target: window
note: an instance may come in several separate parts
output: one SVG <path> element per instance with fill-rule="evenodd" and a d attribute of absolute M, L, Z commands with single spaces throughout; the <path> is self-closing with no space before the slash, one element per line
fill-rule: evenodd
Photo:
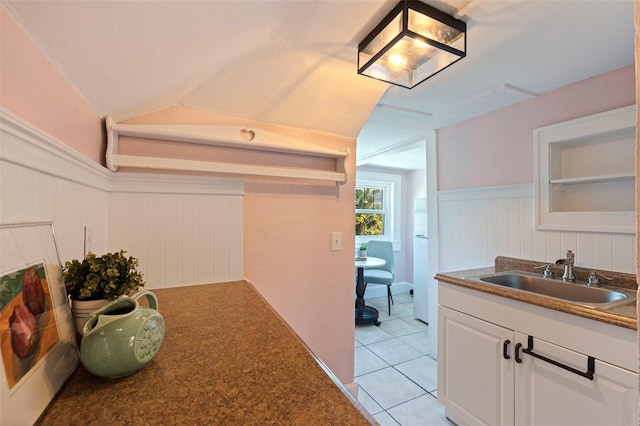
<path fill-rule="evenodd" d="M 355 235 L 385 235 L 385 218 L 389 214 L 387 213 L 388 203 L 386 199 L 387 192 L 386 188 L 378 186 L 357 186 L 355 192 L 355 205 L 356 209 L 355 224 Z"/>
<path fill-rule="evenodd" d="M 386 240 L 395 242 L 400 236 L 400 227 L 401 207 L 400 192 L 403 178 L 399 174 L 362 171 L 357 171 L 355 190 L 355 228 L 356 244 L 374 239 Z"/>

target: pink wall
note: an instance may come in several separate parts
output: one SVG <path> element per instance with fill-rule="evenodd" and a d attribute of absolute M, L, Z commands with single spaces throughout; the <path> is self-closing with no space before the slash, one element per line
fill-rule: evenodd
<path fill-rule="evenodd" d="M 102 123 L 100 118 L 69 83 L 61 75 L 32 41 L 13 20 L 4 9 L 0 7 L 0 105 L 65 143 L 97 163 L 104 164 L 104 155 L 106 144 Z"/>
<path fill-rule="evenodd" d="M 635 100 L 635 84 L 634 65 L 570 85 L 496 111 L 441 129 L 437 131 L 438 173 L 438 190 L 450 190 L 527 183 L 533 182 L 533 129 L 540 127 L 633 104 Z"/>
<path fill-rule="evenodd" d="M 347 162 L 348 182 L 343 185 L 251 177 L 246 180 L 243 213 L 243 274 L 301 337 L 314 353 L 321 358 L 344 384 L 353 382 L 354 296 L 354 267 L 353 263 L 354 243 L 353 210 L 355 159 L 355 139 L 215 114 L 181 107 L 174 107 L 131 120 L 127 123 L 238 125 L 267 130 L 332 148 L 352 150 Z M 140 153 L 142 147 L 147 148 L 147 155 L 161 156 L 164 152 L 177 154 L 173 145 L 154 145 L 153 152 L 146 141 L 130 140 L 128 150 Z M 180 158 L 196 157 L 203 159 L 208 155 L 199 145 L 180 144 Z M 332 231 L 341 231 L 343 236 L 343 251 L 329 251 Z"/>
<path fill-rule="evenodd" d="M 183 108 L 171 108 L 131 121 L 140 123 L 227 124 L 240 124 L 267 130 L 331 147 L 352 150 L 346 166 L 350 181 L 343 185 L 251 178 L 247 180 L 244 202 L 243 257 L 244 275 L 339 378 L 347 384 L 353 381 L 353 355 L 354 321 L 353 315 L 354 277 L 353 255 L 354 249 L 353 209 L 355 160 L 355 139 L 229 117 Z M 96 162 L 104 164 L 105 139 L 101 119 L 62 76 L 5 11 L 0 7 L 1 40 L 0 57 L 0 105 L 65 143 Z M 331 231 L 341 231 L 343 235 L 343 251 L 330 252 Z M 181 144 L 180 152 L 188 157 L 190 149 Z M 162 151 L 150 153 L 146 149 L 148 155 L 161 155 Z M 320 159 L 319 168 L 327 166 Z"/>

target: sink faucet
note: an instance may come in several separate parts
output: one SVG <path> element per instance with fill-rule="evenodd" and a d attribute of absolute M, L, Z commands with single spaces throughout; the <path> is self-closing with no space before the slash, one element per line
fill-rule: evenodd
<path fill-rule="evenodd" d="M 538 266 L 534 266 L 533 269 L 540 269 L 544 268 L 543 275 L 544 278 L 555 278 L 555 272 L 551 264 L 548 263 L 543 265 Z"/>
<path fill-rule="evenodd" d="M 564 265 L 564 273 L 562 277 L 562 281 L 566 281 L 575 282 L 575 277 L 573 271 L 574 262 L 575 258 L 575 254 L 570 250 L 566 250 L 564 259 L 558 259 L 555 263 L 555 265 Z"/>

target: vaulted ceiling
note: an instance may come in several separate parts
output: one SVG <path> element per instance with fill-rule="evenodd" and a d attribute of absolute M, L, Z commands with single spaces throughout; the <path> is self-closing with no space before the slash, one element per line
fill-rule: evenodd
<path fill-rule="evenodd" d="M 634 0 L 566 0 L 538 1 L 462 0 L 426 1 L 435 6 L 468 22 L 468 57 L 412 90 L 395 87 L 356 74 L 357 44 L 397 1 L 365 0 L 147 1 L 2 1 L 3 6 L 100 116 L 111 116 L 120 121 L 176 105 L 354 137 L 358 136 L 358 162 L 411 169 L 413 142 L 430 131 L 629 64 L 634 63 Z M 406 153 L 401 163 L 389 163 L 394 153 Z"/>

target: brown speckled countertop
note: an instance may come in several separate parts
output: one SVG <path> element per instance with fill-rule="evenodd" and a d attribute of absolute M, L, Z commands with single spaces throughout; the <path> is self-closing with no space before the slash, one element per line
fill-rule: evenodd
<path fill-rule="evenodd" d="M 232 282 L 156 290 L 151 290 L 158 296 L 160 313 L 164 316 L 166 324 L 165 340 L 159 352 L 145 368 L 129 376 L 117 379 L 106 379 L 93 376 L 80 365 L 37 423 L 47 425 L 162 425 L 167 424 L 204 425 L 270 424 L 287 425 L 367 425 L 376 423 L 312 354 L 298 337 L 247 281 Z"/>
<path fill-rule="evenodd" d="M 499 256 L 496 260 L 495 267 L 484 268 L 453 272 L 439 273 L 435 276 L 436 280 L 449 283 L 500 296 L 591 319 L 631 329 L 637 329 L 637 318 L 636 303 L 627 305 L 605 311 L 601 311 L 529 293 L 525 293 L 505 287 L 467 280 L 466 278 L 498 272 L 512 270 L 517 270 L 533 272 L 533 266 L 538 266 L 545 263 L 541 262 L 503 257 Z M 609 271 L 595 270 L 609 277 L 613 277 L 617 286 L 628 289 L 637 290 L 635 275 L 620 273 Z M 586 280 L 589 271 L 594 270 L 576 267 L 575 273 L 578 280 Z"/>

